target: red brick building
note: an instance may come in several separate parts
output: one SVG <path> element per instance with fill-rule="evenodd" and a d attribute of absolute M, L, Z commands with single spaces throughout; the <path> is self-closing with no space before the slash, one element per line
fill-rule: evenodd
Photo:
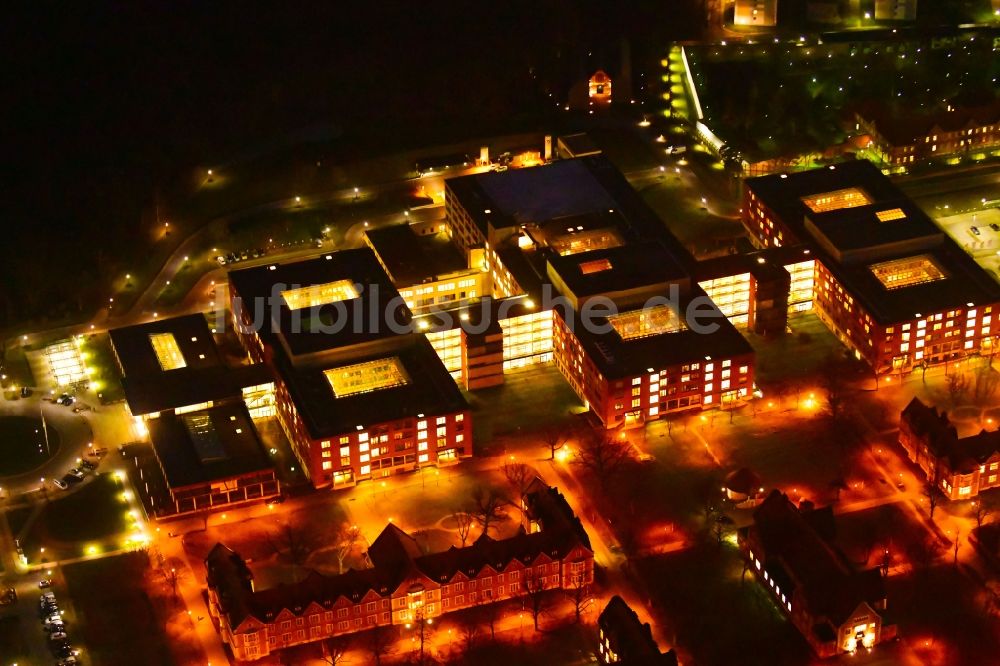
<path fill-rule="evenodd" d="M 471 417 L 467 404 L 455 382 L 423 334 L 413 330 L 411 314 L 370 249 L 336 252 L 315 260 L 252 268 L 230 273 L 232 312 L 236 331 L 250 358 L 268 364 L 274 371 L 277 415 L 300 464 L 315 486 L 348 486 L 365 479 L 378 478 L 428 465 L 449 464 L 472 455 Z"/>
<path fill-rule="evenodd" d="M 367 554 L 373 568 L 327 577 L 314 572 L 296 584 L 256 591 L 252 571 L 238 554 L 219 543 L 206 558 L 209 610 L 222 636 L 238 660 L 251 661 L 292 646 L 384 626 L 403 626 L 475 606 L 516 599 L 539 590 L 587 588 L 593 581 L 593 554 L 588 537 L 563 496 L 537 478 L 524 495 L 525 512 L 531 528 L 501 541 L 482 534 L 472 545 L 424 555 L 413 537 L 390 523 L 372 543 Z"/>
<path fill-rule="evenodd" d="M 797 508 L 787 496 L 776 490 L 754 511 L 752 524 L 738 532 L 740 550 L 760 583 L 769 589 L 775 601 L 819 657 L 829 657 L 870 647 L 895 635 L 895 625 L 885 625 L 882 615 L 886 608 L 886 596 L 880 571 L 876 568 L 856 572 L 847 559 L 833 544 L 835 529 L 832 509 Z"/>
<path fill-rule="evenodd" d="M 907 372 L 918 366 L 945 363 L 971 355 L 991 353 L 1000 340 L 1000 285 L 871 163 L 861 160 L 809 171 L 747 179 L 742 218 L 753 242 L 760 247 L 797 247 L 814 261 L 812 308 L 847 347 L 879 373 Z"/>
<path fill-rule="evenodd" d="M 1000 486 L 1000 431 L 982 431 L 970 437 L 959 438 L 956 429 L 950 422 L 946 413 L 924 404 L 918 398 L 914 398 L 901 413 L 899 433 L 899 441 L 910 459 L 921 468 L 929 481 L 938 485 L 946 497 L 953 500 L 973 498 L 981 492 Z"/>

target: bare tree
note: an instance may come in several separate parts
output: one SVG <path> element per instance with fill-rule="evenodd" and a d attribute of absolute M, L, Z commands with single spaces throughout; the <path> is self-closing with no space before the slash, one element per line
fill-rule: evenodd
<path fill-rule="evenodd" d="M 322 652 L 321 656 L 322 662 L 331 666 L 340 666 L 347 662 L 347 655 L 349 643 L 346 637 L 340 637 L 337 636 L 324 639 L 321 643 Z"/>
<path fill-rule="evenodd" d="M 506 507 L 510 501 L 494 488 L 486 488 L 478 485 L 473 492 L 471 514 L 484 533 L 488 535 L 490 527 L 507 519 Z"/>
<path fill-rule="evenodd" d="M 311 532 L 290 522 L 286 521 L 274 532 L 268 538 L 269 542 L 276 555 L 285 556 L 292 566 L 293 578 L 298 579 L 301 568 L 305 566 L 310 556 L 316 547 L 315 537 Z"/>
<path fill-rule="evenodd" d="M 380 626 L 366 633 L 364 639 L 364 646 L 366 650 L 372 656 L 376 666 L 381 666 L 382 658 L 391 654 L 393 645 L 398 637 L 397 632 L 392 626 L 384 625 L 386 626 Z"/>
<path fill-rule="evenodd" d="M 516 504 L 520 513 L 521 525 L 524 521 L 524 506 L 523 502 L 524 494 L 534 478 L 534 472 L 528 465 L 512 461 L 508 461 L 501 466 L 501 470 L 514 496 L 513 500 Z"/>
<path fill-rule="evenodd" d="M 937 538 L 929 536 L 913 542 L 907 548 L 907 555 L 915 571 L 923 571 L 929 568 L 943 555 L 944 547 Z"/>
<path fill-rule="evenodd" d="M 946 381 L 948 394 L 953 406 L 958 404 L 958 402 L 964 398 L 968 391 L 969 385 L 968 377 L 963 373 L 956 372 L 946 376 Z"/>
<path fill-rule="evenodd" d="M 590 586 L 579 577 L 576 577 L 573 581 L 570 587 L 565 590 L 565 595 L 573 605 L 575 621 L 577 624 L 581 623 L 583 612 L 584 614 L 593 602 Z"/>
<path fill-rule="evenodd" d="M 571 437 L 571 429 L 557 424 L 549 424 L 540 431 L 539 436 L 543 443 L 549 448 L 550 454 L 550 460 L 554 460 L 556 452 L 561 449 L 567 444 Z"/>
<path fill-rule="evenodd" d="M 480 620 L 477 608 L 472 608 L 462 613 L 459 617 L 459 628 L 464 650 L 467 654 L 477 645 L 480 637 Z"/>
<path fill-rule="evenodd" d="M 1000 385 L 1000 376 L 990 366 L 979 370 L 975 373 L 972 390 L 974 401 L 978 404 L 988 403 L 994 398 Z"/>
<path fill-rule="evenodd" d="M 717 545 L 721 546 L 727 535 L 732 532 L 733 528 L 734 522 L 730 517 L 720 512 L 715 519 L 714 524 L 712 529 L 717 541 Z"/>
<path fill-rule="evenodd" d="M 496 641 L 495 635 L 496 625 L 501 615 L 502 604 L 498 601 L 487 600 L 482 598 L 479 607 L 483 621 L 486 623 L 490 633 L 490 641 Z"/>
<path fill-rule="evenodd" d="M 339 573 L 344 573 L 344 563 L 360 540 L 361 534 L 360 529 L 355 525 L 348 526 L 345 522 L 336 533 L 335 540 L 337 544 L 335 553 L 338 561 L 338 565 Z"/>
<path fill-rule="evenodd" d="M 981 498 L 975 501 L 972 515 L 977 525 L 977 529 L 981 529 L 984 523 L 986 523 L 992 514 L 993 508 Z"/>
<path fill-rule="evenodd" d="M 595 477 L 602 491 L 606 494 L 612 482 L 632 456 L 631 450 L 627 443 L 607 433 L 591 433 L 581 438 L 575 461 Z"/>
<path fill-rule="evenodd" d="M 927 499 L 929 509 L 930 519 L 933 520 L 935 510 L 940 500 L 945 497 L 935 481 L 928 479 L 924 484 L 922 488 L 922 494 Z"/>
<path fill-rule="evenodd" d="M 466 546 L 473 521 L 473 517 L 470 513 L 460 509 L 453 509 L 451 516 L 455 523 L 458 535 L 463 548 Z"/>
<path fill-rule="evenodd" d="M 538 572 L 534 568 L 524 569 L 521 579 L 521 589 L 523 598 L 532 614 L 534 630 L 539 631 L 539 618 L 544 611 L 545 601 L 545 591 L 544 576 Z"/>
<path fill-rule="evenodd" d="M 417 633 L 417 653 L 418 659 L 417 663 L 422 666 L 426 663 L 426 646 L 433 632 L 432 619 L 424 617 L 422 607 L 417 613 L 415 620 Z"/>
<path fill-rule="evenodd" d="M 166 586 L 170 589 L 173 601 L 178 601 L 178 588 L 181 581 L 185 579 L 187 571 L 182 560 L 176 557 L 164 558 L 160 555 L 160 572 Z"/>

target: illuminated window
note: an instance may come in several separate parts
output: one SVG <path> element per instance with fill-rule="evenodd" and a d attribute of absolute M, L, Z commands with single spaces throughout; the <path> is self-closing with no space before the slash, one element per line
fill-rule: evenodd
<path fill-rule="evenodd" d="M 608 321 L 622 340 L 630 340 L 686 330 L 686 326 L 680 319 L 675 311 L 668 306 L 662 305 L 654 307 L 631 311 L 608 317 Z"/>
<path fill-rule="evenodd" d="M 842 209 L 868 205 L 873 202 L 864 191 L 858 188 L 848 188 L 802 198 L 802 202 L 814 213 L 822 213 Z"/>
<path fill-rule="evenodd" d="M 911 257 L 889 261 L 871 265 L 870 269 L 883 285 L 887 289 L 891 290 L 945 279 L 947 276 L 930 255 L 920 255 Z"/>
<path fill-rule="evenodd" d="M 876 216 L 880 222 L 885 222 L 903 219 L 906 219 L 906 214 L 898 208 L 876 212 Z"/>
<path fill-rule="evenodd" d="M 406 385 L 409 379 L 398 358 L 390 357 L 373 361 L 326 370 L 324 373 L 332 387 L 335 397 L 339 398 L 359 393 L 369 392 Z"/>
<path fill-rule="evenodd" d="M 167 371 L 174 370 L 186 367 L 186 362 L 172 333 L 168 333 L 150 334 L 149 339 L 162 370 Z"/>
<path fill-rule="evenodd" d="M 606 259 L 597 260 L 579 263 L 579 268 L 582 274 L 586 275 L 606 271 L 611 269 L 612 265 L 610 261 Z"/>
<path fill-rule="evenodd" d="M 313 307 L 336 302 L 355 299 L 360 295 L 354 284 L 349 280 L 341 280 L 333 282 L 284 291 L 280 294 L 290 309 L 295 310 Z"/>
<path fill-rule="evenodd" d="M 565 256 L 597 250 L 615 248 L 623 245 L 622 239 L 614 229 L 605 228 L 571 233 L 560 236 L 550 241 L 550 246 L 561 256 Z"/>

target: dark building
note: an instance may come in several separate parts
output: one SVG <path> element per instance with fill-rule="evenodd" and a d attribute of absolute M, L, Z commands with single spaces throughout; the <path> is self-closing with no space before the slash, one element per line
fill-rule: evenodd
<path fill-rule="evenodd" d="M 618 595 L 614 595 L 598 618 L 599 639 L 598 658 L 601 664 L 618 664 L 622 666 L 677 666 L 677 659 L 673 649 L 663 654 L 652 636 L 650 624 L 641 622 L 635 611 Z"/>
<path fill-rule="evenodd" d="M 856 571 L 847 559 L 833 544 L 835 526 L 832 508 L 814 509 L 810 506 L 796 507 L 786 496 L 775 489 L 754 512 L 752 525 L 738 531 L 740 549 L 760 583 L 769 589 L 776 602 L 788 616 L 819 657 L 827 657 L 872 646 L 895 635 L 895 626 L 885 622 L 886 594 L 879 568 Z"/>
<path fill-rule="evenodd" d="M 1000 431 L 981 431 L 976 435 L 960 438 L 945 412 L 924 404 L 917 398 L 913 398 L 900 415 L 899 441 L 910 459 L 921 468 L 930 482 L 936 484 L 947 498 L 954 500 L 973 498 L 982 491 L 1000 486 Z"/>

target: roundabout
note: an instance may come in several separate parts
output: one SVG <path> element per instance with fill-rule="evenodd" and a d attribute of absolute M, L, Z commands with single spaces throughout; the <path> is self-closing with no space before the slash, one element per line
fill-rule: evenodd
<path fill-rule="evenodd" d="M 38 417 L 19 415 L 0 415 L 0 478 L 25 474 L 39 468 L 50 460 L 59 451 L 60 437 L 56 429 Z"/>

